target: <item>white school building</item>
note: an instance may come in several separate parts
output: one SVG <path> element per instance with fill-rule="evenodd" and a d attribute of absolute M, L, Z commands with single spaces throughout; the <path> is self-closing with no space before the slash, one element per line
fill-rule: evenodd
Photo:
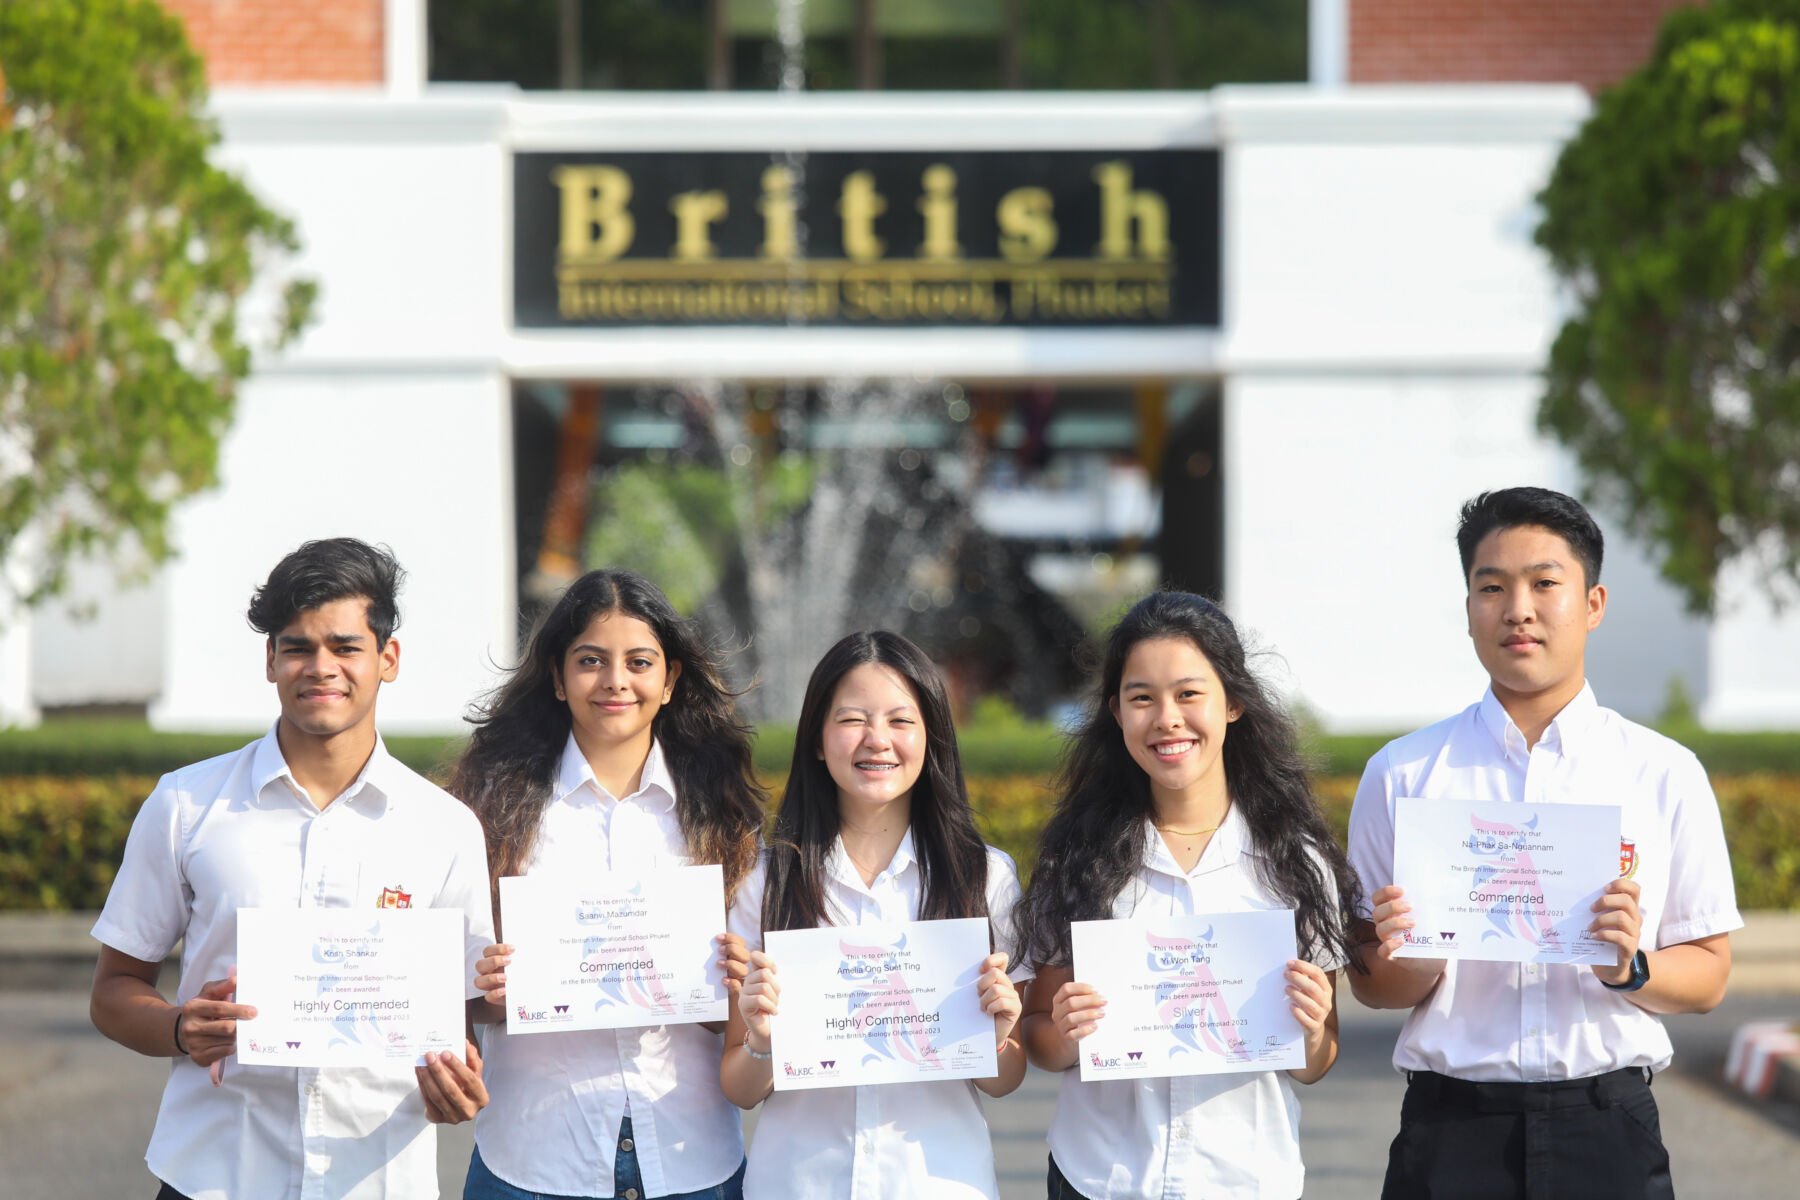
<path fill-rule="evenodd" d="M 1330 730 L 1399 731 L 1455 711 L 1478 697 L 1484 678 L 1467 644 L 1453 535 L 1457 506 L 1476 491 L 1525 483 L 1580 490 L 1570 457 L 1534 430 L 1540 370 L 1565 308 L 1533 237 L 1536 191 L 1591 103 L 1574 85 L 1242 86 L 1190 93 L 528 93 L 509 86 L 425 85 L 396 37 L 387 87 L 216 87 L 224 159 L 298 226 L 305 250 L 291 268 L 320 282 L 318 319 L 293 348 L 257 364 L 222 452 L 221 486 L 179 509 L 176 559 L 145 586 L 118 594 L 100 567 L 78 573 L 75 599 L 99 601 L 91 622 L 52 606 L 10 621 L 0 636 L 0 721 L 76 704 L 141 704 L 162 730 L 255 730 L 273 714 L 259 640 L 243 623 L 250 592 L 280 556 L 308 538 L 347 534 L 391 545 L 407 570 L 400 679 L 383 693 L 382 724 L 392 732 L 448 732 L 515 653 L 524 556 L 552 481 L 523 446 L 522 415 L 543 396 L 710 380 L 753 387 L 890 377 L 945 381 L 972 395 L 1076 397 L 1065 425 L 1049 400 L 1051 441 L 1089 465 L 981 485 L 977 517 L 994 535 L 1040 546 L 1034 577 L 1053 590 L 1071 562 L 1141 560 L 1146 581 L 1189 535 L 1209 541 L 1201 576 L 1281 664 L 1289 687 Z M 1590 675 L 1603 702 L 1637 718 L 1655 716 L 1678 680 L 1706 725 L 1720 730 L 1800 727 L 1800 610 L 1777 612 L 1746 578 L 1725 579 L 1719 616 L 1696 621 L 1606 512 L 1609 614 L 1590 646 Z M 782 256 L 782 182 L 748 170 L 757 163 L 798 165 L 818 193 L 803 215 L 831 256 Z M 815 305 L 806 320 L 762 319 L 742 280 Z M 1208 481 L 1186 510 L 1161 503 L 1172 460 Z M 1193 454 L 1151 461 L 1199 409 L 1208 413 Z M 1020 418 L 1008 407 L 995 435 L 1016 460 Z M 599 169 L 633 180 L 631 199 L 614 204 Z M 627 412 L 600 435 L 654 426 Z"/>

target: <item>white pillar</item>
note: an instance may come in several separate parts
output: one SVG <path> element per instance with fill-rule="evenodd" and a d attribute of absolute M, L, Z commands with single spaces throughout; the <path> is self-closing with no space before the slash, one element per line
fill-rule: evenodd
<path fill-rule="evenodd" d="M 1779 604 L 1768 594 L 1753 565 L 1735 561 L 1719 572 L 1717 612 L 1710 626 L 1707 691 L 1699 714 L 1703 725 L 1715 730 L 1763 730 L 1800 728 L 1800 674 L 1794 667 L 1800 660 L 1800 589 L 1788 584 L 1778 584 Z"/>
<path fill-rule="evenodd" d="M 1308 0 L 1308 36 L 1309 82 L 1316 86 L 1340 86 L 1348 82 L 1349 40 L 1349 0 Z"/>
<path fill-rule="evenodd" d="M 33 699 L 31 612 L 12 600 L 12 588 L 23 587 L 26 572 L 18 565 L 27 555 L 27 548 L 18 543 L 31 541 L 29 532 L 14 543 L 11 561 L 0 561 L 0 572 L 4 572 L 6 588 L 0 591 L 0 728 L 36 726 L 40 715 Z"/>
<path fill-rule="evenodd" d="M 385 0 L 384 27 L 385 80 L 387 93 L 396 97 L 416 97 L 423 91 L 428 74 L 427 0 Z"/>

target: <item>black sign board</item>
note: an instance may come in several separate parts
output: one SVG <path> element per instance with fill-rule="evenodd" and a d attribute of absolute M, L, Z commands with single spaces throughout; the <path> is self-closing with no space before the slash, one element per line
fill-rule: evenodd
<path fill-rule="evenodd" d="M 1220 167 L 1216 149 L 1134 151 L 896 152 L 781 154 L 747 152 L 517 153 L 514 160 L 514 320 L 521 327 L 681 325 L 1217 327 L 1220 319 Z"/>

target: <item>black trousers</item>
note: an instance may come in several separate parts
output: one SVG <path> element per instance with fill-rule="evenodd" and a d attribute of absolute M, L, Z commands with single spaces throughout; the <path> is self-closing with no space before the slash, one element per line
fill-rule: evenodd
<path fill-rule="evenodd" d="M 1401 1130 L 1392 1143 L 1381 1200 L 1674 1200 L 1668 1154 L 1661 1141 L 1657 1106 L 1644 1070 L 1630 1068 L 1584 1079 L 1546 1083 L 1474 1083 L 1425 1072 L 1412 1072 L 1402 1108 Z"/>
<path fill-rule="evenodd" d="M 1046 1181 L 1047 1191 L 1047 1200 L 1086 1200 L 1086 1197 L 1071 1186 L 1063 1175 L 1056 1163 L 1053 1156 L 1049 1156 Z"/>
<path fill-rule="evenodd" d="M 188 1200 L 190 1199 L 166 1183 L 163 1182 L 155 1200 Z"/>

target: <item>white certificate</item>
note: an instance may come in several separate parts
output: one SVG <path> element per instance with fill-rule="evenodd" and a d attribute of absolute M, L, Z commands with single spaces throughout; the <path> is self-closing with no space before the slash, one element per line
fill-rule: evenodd
<path fill-rule="evenodd" d="M 590 879 L 543 876 L 501 877 L 502 928 L 515 953 L 507 971 L 507 1033 L 512 1034 L 633 1027 L 726 1020 L 728 1001 L 715 938 L 726 929 L 722 867 L 714 865 L 654 869 L 631 873 L 598 873 Z"/>
<path fill-rule="evenodd" d="M 1612 805 L 1542 804 L 1399 797 L 1395 809 L 1394 881 L 1403 888 L 1417 923 L 1395 955 L 1407 957 L 1541 963 L 1616 964 L 1617 948 L 1592 936 L 1587 929 L 1597 915 L 1590 908 L 1620 869 L 1620 809 Z"/>
<path fill-rule="evenodd" d="M 775 1090 L 794 1090 L 868 1084 L 991 1077 L 997 1073 L 994 1018 L 981 1011 L 977 984 L 989 947 L 989 923 L 983 917 L 769 932 L 765 937 L 766 950 L 776 964 L 781 984 L 780 1011 L 771 1021 Z"/>
<path fill-rule="evenodd" d="M 246 1064 L 306 1067 L 419 1065 L 428 1051 L 465 1052 L 465 915 L 458 909 L 375 910 L 335 908 L 239 909 L 236 1002 L 257 1008 L 258 1017 L 238 1024 L 237 1059 Z"/>
<path fill-rule="evenodd" d="M 1305 1067 L 1304 1032 L 1285 992 L 1287 962 L 1296 955 L 1294 912 L 1283 909 L 1125 920 L 1082 921 L 1071 923 L 1074 978 L 1093 985 L 1106 998 L 1106 1015 L 1078 1045 L 1082 1081 L 1294 1069 Z"/>

